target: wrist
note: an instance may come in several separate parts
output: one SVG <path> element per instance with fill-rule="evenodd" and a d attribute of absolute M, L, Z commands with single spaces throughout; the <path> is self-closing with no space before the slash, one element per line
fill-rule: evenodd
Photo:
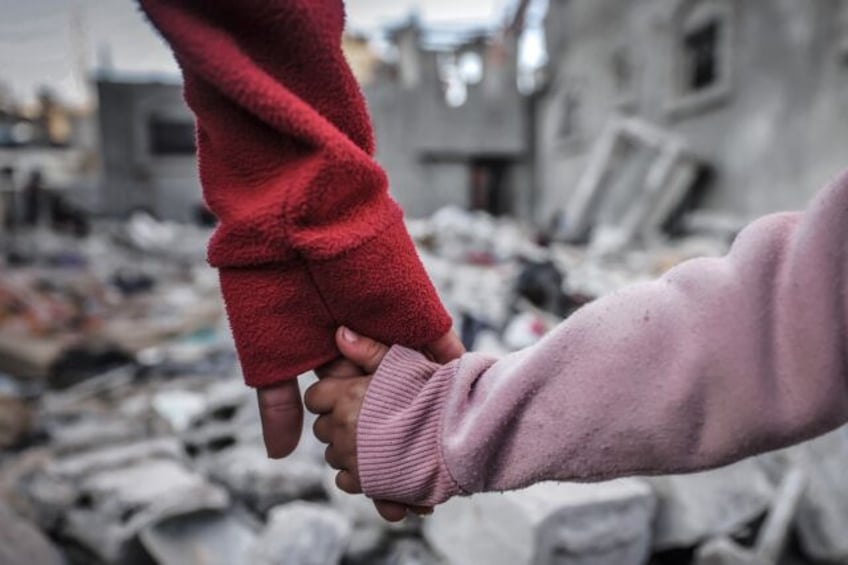
<path fill-rule="evenodd" d="M 442 366 L 429 361 L 422 354 L 396 345 L 387 354 L 371 382 L 360 411 L 357 434 L 358 460 L 361 483 L 365 494 L 372 498 L 396 501 L 412 505 L 435 505 L 463 492 L 451 475 L 442 454 L 441 444 L 444 403 L 457 362 Z"/>

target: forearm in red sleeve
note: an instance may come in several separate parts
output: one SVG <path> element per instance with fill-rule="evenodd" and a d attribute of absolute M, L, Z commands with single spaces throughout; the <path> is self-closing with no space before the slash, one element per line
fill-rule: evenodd
<path fill-rule="evenodd" d="M 219 269 L 226 306 L 247 383 L 258 387 L 295 376 L 336 357 L 333 331 L 341 324 L 386 342 L 418 347 L 447 332 L 451 323 L 422 267 L 402 221 L 402 212 L 389 195 L 387 178 L 373 158 L 373 135 L 364 100 L 340 49 L 344 18 L 341 0 L 140 0 L 141 6 L 172 47 L 185 79 L 185 98 L 197 117 L 198 164 L 206 202 L 220 223 L 209 245 L 209 262 Z"/>

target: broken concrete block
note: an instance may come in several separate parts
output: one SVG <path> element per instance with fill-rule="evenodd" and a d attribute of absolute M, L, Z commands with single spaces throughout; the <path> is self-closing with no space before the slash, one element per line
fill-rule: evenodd
<path fill-rule="evenodd" d="M 641 480 L 622 479 L 598 484 L 542 483 L 523 490 L 499 494 L 489 493 L 466 498 L 457 498 L 436 509 L 434 515 L 424 521 L 424 535 L 429 544 L 450 563 L 457 565 L 476 563 L 495 565 L 551 564 L 610 565 L 622 563 L 637 564 L 645 562 L 649 554 L 651 543 L 651 528 L 656 502 L 649 486 Z"/>
<path fill-rule="evenodd" d="M 695 565 L 775 565 L 775 561 L 764 561 L 757 554 L 746 548 L 740 546 L 727 537 L 720 537 L 709 541 L 698 548 L 695 559 Z"/>
<path fill-rule="evenodd" d="M 174 441 L 161 440 L 82 454 L 49 464 L 26 487 L 42 526 L 55 529 L 63 536 L 74 540 L 106 563 L 120 563 L 126 559 L 140 530 L 165 518 L 198 511 L 222 509 L 230 504 L 225 490 L 210 483 L 202 476 L 190 470 L 173 455 Z"/>
<path fill-rule="evenodd" d="M 248 563 L 248 552 L 255 542 L 257 537 L 256 528 L 245 519 L 232 512 L 227 513 L 212 511 L 204 511 L 170 518 L 147 527 L 140 534 L 140 539 L 144 547 L 159 565 L 228 565 Z"/>
<path fill-rule="evenodd" d="M 790 534 L 791 527 L 806 485 L 806 479 L 803 472 L 796 468 L 789 471 L 782 481 L 778 493 L 758 534 L 753 547 L 749 548 L 740 546 L 727 536 L 722 536 L 711 540 L 699 547 L 695 555 L 695 565 L 771 565 L 779 563 Z"/>
<path fill-rule="evenodd" d="M 848 563 L 848 482 L 845 477 L 848 464 L 848 426 L 844 426 L 828 434 L 785 450 L 779 453 L 789 466 L 797 467 L 806 475 L 808 483 L 798 511 L 796 523 L 799 540 L 805 554 L 816 560 L 838 563 Z"/>
<path fill-rule="evenodd" d="M 389 525 L 378 513 L 372 500 L 363 495 L 351 495 L 339 489 L 335 483 L 337 471 L 327 466 L 324 471 L 324 487 L 329 497 L 331 505 L 347 517 L 355 527 L 379 526 L 384 528 Z"/>
<path fill-rule="evenodd" d="M 261 443 L 261 429 L 257 402 L 253 393 L 240 382 L 230 380 L 217 383 L 206 391 L 203 409 L 192 417 L 186 429 L 181 435 L 187 450 L 193 457 L 202 458 L 216 454 L 239 443 Z"/>
<path fill-rule="evenodd" d="M 78 498 L 74 507 L 66 513 L 63 534 L 75 539 L 106 562 L 120 563 L 138 534 L 144 527 L 169 517 L 204 510 L 219 510 L 229 506 L 229 498 L 224 490 L 209 483 L 201 476 L 170 460 L 153 460 L 137 463 L 131 467 L 105 470 L 86 478 L 78 486 Z"/>
<path fill-rule="evenodd" d="M 385 557 L 377 562 L 381 565 L 440 565 L 442 562 L 432 551 L 426 544 L 419 540 L 412 538 L 403 538 L 392 543 L 390 548 Z"/>
<path fill-rule="evenodd" d="M 340 562 L 348 542 L 351 531 L 351 524 L 341 513 L 324 505 L 302 502 L 295 502 L 271 509 L 267 527 L 261 534 L 249 553 L 250 558 L 247 562 L 256 565 L 332 565 Z"/>
<path fill-rule="evenodd" d="M 209 461 L 208 468 L 211 476 L 228 487 L 238 497 L 258 512 L 263 514 L 274 506 L 297 499 L 324 495 L 324 467 L 313 459 L 295 453 L 282 460 L 273 460 L 269 459 L 263 446 L 251 443 L 232 447 L 218 453 Z"/>
<path fill-rule="evenodd" d="M 124 445 L 112 446 L 75 455 L 66 456 L 52 461 L 46 469 L 49 474 L 60 479 L 74 482 L 84 477 L 104 470 L 128 467 L 138 462 L 155 459 L 169 459 L 178 460 L 183 457 L 180 443 L 174 438 L 158 438 Z"/>
<path fill-rule="evenodd" d="M 203 395 L 199 393 L 178 389 L 161 391 L 155 394 L 151 402 L 153 408 L 157 414 L 168 422 L 172 430 L 178 433 L 186 431 L 191 421 L 202 413 L 205 406 Z"/>
<path fill-rule="evenodd" d="M 0 562 L 4 565 L 65 565 L 66 561 L 53 545 L 36 527 L 25 520 L 0 503 Z"/>
<path fill-rule="evenodd" d="M 646 478 L 655 491 L 659 502 L 654 533 L 654 548 L 660 550 L 694 546 L 708 539 L 733 532 L 766 511 L 775 494 L 774 487 L 760 467 L 751 459 L 733 465 L 701 473 Z"/>
<path fill-rule="evenodd" d="M 99 448 L 109 445 L 118 445 L 143 439 L 149 435 L 148 425 L 142 421 L 121 417 L 117 415 L 83 417 L 77 421 L 57 423 L 49 426 L 48 431 L 53 440 L 52 444 L 59 453 L 73 453 L 94 448 Z"/>

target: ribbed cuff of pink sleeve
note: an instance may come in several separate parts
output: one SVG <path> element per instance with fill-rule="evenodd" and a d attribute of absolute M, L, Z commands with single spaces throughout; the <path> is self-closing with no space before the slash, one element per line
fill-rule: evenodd
<path fill-rule="evenodd" d="M 377 500 L 390 500 L 413 505 L 434 505 L 462 493 L 446 465 L 441 451 L 442 419 L 446 395 L 456 368 L 457 361 L 444 366 L 431 362 L 418 352 L 395 345 L 385 357 L 370 384 L 360 411 L 357 434 L 358 461 L 361 484 L 366 495 Z"/>

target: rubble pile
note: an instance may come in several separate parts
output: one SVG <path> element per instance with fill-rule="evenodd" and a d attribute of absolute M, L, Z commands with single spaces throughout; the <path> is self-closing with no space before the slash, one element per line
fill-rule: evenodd
<path fill-rule="evenodd" d="M 452 564 L 480 563 L 537 564 L 555 563 L 611 565 L 621 563 L 696 564 L 848 563 L 848 483 L 843 478 L 848 459 L 848 427 L 822 438 L 788 449 L 708 472 L 687 475 L 643 478 L 588 485 L 540 484 L 519 492 L 483 495 L 451 501 L 425 521 L 424 538 Z M 509 219 L 495 219 L 483 213 L 446 208 L 429 219 L 410 221 L 410 231 L 418 244 L 423 261 L 470 348 L 502 354 L 531 345 L 581 305 L 630 284 L 652 280 L 684 260 L 702 256 L 720 256 L 728 251 L 729 238 L 696 236 L 674 239 L 652 237 L 649 245 L 608 245 L 601 233 L 586 245 L 543 240 Z"/>
<path fill-rule="evenodd" d="M 384 523 L 368 499 L 343 493 L 334 486 L 334 472 L 323 464 L 323 446 L 307 432 L 293 455 L 279 462 L 266 458 L 255 394 L 242 384 L 233 347 L 223 320 L 214 273 L 203 264 L 204 232 L 139 216 L 125 226 L 96 226 L 90 239 L 69 243 L 44 232 L 17 242 L 0 275 L 0 334 L 15 346 L 0 356 L 0 563 L 212 565 L 259 564 L 427 565 L 522 564 L 685 564 L 848 563 L 848 484 L 843 479 L 848 456 L 848 427 L 796 447 L 709 472 L 681 476 L 632 478 L 596 484 L 543 483 L 524 490 L 454 499 L 426 518 L 411 517 L 399 524 Z M 532 344 L 583 303 L 630 283 L 651 278 L 692 255 L 723 253 L 723 242 L 691 239 L 613 251 L 540 240 L 513 221 L 451 209 L 409 224 L 425 264 L 470 346 L 505 353 Z M 63 344 L 48 360 L 34 357 L 26 347 L 39 343 Z M 315 376 L 302 376 L 303 390 Z"/>
<path fill-rule="evenodd" d="M 216 276 L 203 262 L 203 252 L 208 232 L 194 228 L 160 223 L 144 215 L 136 215 L 124 226 L 104 226 L 100 234 L 84 239 L 72 239 L 45 229 L 38 229 L 4 238 L 5 255 L 0 266 L 0 371 L 28 379 L 74 380 L 80 372 L 83 377 L 90 375 L 90 369 L 127 361 L 146 349 L 178 335 L 188 334 L 214 324 L 222 315 Z"/>
<path fill-rule="evenodd" d="M 613 250 L 602 244 L 579 245 L 549 240 L 507 218 L 494 218 L 483 212 L 470 212 L 456 208 L 444 208 L 428 219 L 408 221 L 409 230 L 418 246 L 422 261 L 462 334 L 466 347 L 498 353 L 517 350 L 530 345 L 581 305 L 631 284 L 654 279 L 681 262 L 694 257 L 723 255 L 728 249 L 728 240 L 694 236 L 675 240 L 654 238 L 648 247 L 630 246 Z"/>

